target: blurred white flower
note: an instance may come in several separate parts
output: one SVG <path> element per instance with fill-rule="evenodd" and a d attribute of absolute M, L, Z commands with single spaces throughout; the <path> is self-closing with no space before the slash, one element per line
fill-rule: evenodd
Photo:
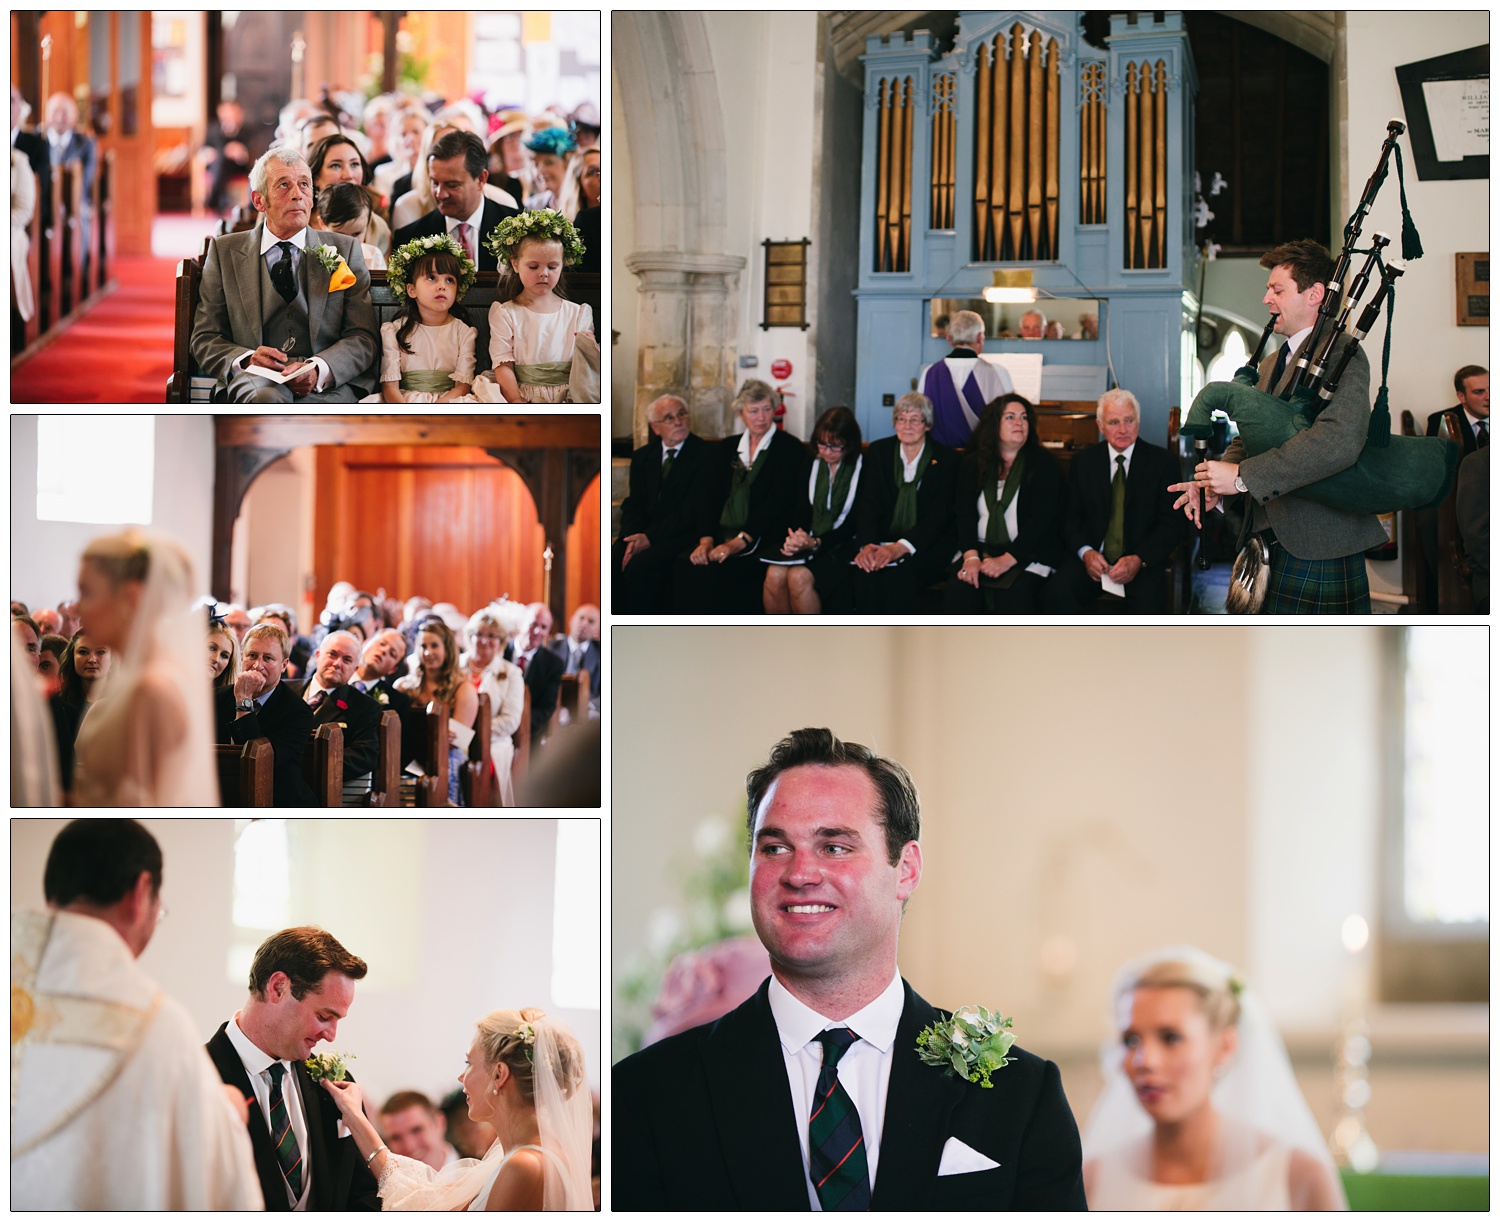
<path fill-rule="evenodd" d="M 748 888 L 741 888 L 732 893 L 724 900 L 721 911 L 723 923 L 729 928 L 736 931 L 749 931 L 753 926 L 750 895 Z"/>
<path fill-rule="evenodd" d="M 718 855 L 728 847 L 730 838 L 727 827 L 722 820 L 711 817 L 701 821 L 693 833 L 693 842 L 694 850 L 700 858 L 708 859 Z"/>
<path fill-rule="evenodd" d="M 647 923 L 645 937 L 647 944 L 656 955 L 666 955 L 681 936 L 683 932 L 683 924 L 681 916 L 675 908 L 663 907 L 653 911 Z"/>

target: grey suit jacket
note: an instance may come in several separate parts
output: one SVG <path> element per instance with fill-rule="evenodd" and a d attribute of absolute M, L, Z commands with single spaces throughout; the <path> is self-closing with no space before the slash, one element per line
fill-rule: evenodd
<path fill-rule="evenodd" d="M 1354 465 L 1365 445 L 1370 413 L 1370 365 L 1362 349 L 1354 355 L 1334 396 L 1312 425 L 1275 449 L 1247 458 L 1237 438 L 1224 454 L 1224 461 L 1240 464 L 1240 476 L 1251 492 L 1250 529 L 1259 531 L 1269 525 L 1288 552 L 1300 559 L 1321 560 L 1352 555 L 1387 541 L 1376 516 L 1336 509 L 1296 495 L 1296 490 Z M 1277 394 L 1290 380 L 1300 349 L 1293 355 L 1277 388 L 1269 386 L 1277 354 L 1268 355 L 1261 363 L 1259 389 Z M 1334 350 L 1332 363 L 1335 367 L 1349 339 L 1341 336 Z"/>
<path fill-rule="evenodd" d="M 234 359 L 262 344 L 262 319 L 260 247 L 264 221 L 249 230 L 214 238 L 203 268 L 199 302 L 190 343 L 192 358 L 203 371 L 225 384 L 234 376 Z M 357 279 L 353 287 L 329 293 L 330 276 L 315 258 L 307 266 L 308 323 L 315 354 L 328 364 L 332 379 L 327 389 L 357 381 L 370 369 L 380 350 L 370 293 L 370 280 L 358 240 L 326 230 L 309 231 L 309 240 L 336 247 Z"/>

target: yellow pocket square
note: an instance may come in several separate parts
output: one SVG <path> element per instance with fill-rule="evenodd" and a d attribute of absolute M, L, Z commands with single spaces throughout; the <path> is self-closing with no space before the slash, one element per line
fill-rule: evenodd
<path fill-rule="evenodd" d="M 330 293 L 344 290 L 356 284 L 356 277 L 344 260 L 340 259 L 338 266 L 333 273 L 328 288 Z"/>

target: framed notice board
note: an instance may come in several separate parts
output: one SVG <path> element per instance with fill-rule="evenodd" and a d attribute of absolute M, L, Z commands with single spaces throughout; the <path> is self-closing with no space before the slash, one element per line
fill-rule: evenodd
<path fill-rule="evenodd" d="M 797 241 L 772 242 L 768 239 L 762 242 L 765 253 L 763 314 L 762 329 L 777 327 L 795 327 L 808 330 L 806 285 L 808 238 Z"/>
<path fill-rule="evenodd" d="M 1457 252 L 1455 256 L 1456 266 L 1456 286 L 1457 326 L 1489 326 L 1489 263 L 1488 252 Z"/>

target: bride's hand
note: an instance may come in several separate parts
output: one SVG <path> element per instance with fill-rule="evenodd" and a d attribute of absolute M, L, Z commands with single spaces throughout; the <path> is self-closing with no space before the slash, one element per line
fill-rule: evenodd
<path fill-rule="evenodd" d="M 321 1084 L 333 1097 L 337 1105 L 346 1118 L 362 1114 L 364 1101 L 362 1091 L 358 1084 L 349 1080 L 336 1082 L 325 1078 Z"/>

